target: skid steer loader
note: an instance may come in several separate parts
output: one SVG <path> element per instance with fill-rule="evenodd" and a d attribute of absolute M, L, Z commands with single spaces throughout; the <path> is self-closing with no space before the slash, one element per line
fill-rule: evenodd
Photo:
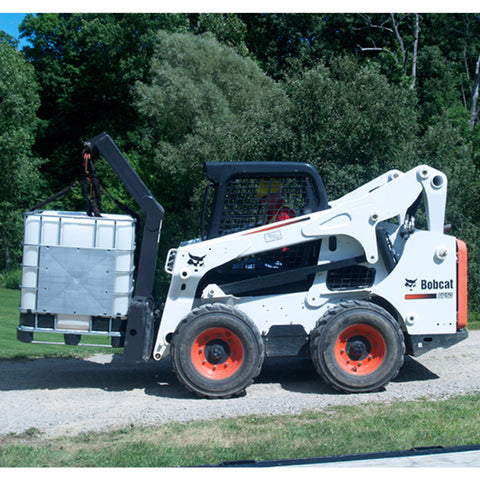
<path fill-rule="evenodd" d="M 131 215 L 91 214 L 37 209 L 26 213 L 20 322 L 16 336 L 23 342 L 35 342 L 34 335 L 41 332 L 64 333 L 65 343 L 78 344 L 83 335 L 111 336 L 111 346 L 123 347 L 126 362 L 158 361 L 170 355 L 173 368 L 180 381 L 197 395 L 209 398 L 226 398 L 243 393 L 259 374 L 265 357 L 310 356 L 319 375 L 336 390 L 347 392 L 369 392 L 379 390 L 397 375 L 406 355 L 417 356 L 436 347 L 448 347 L 467 337 L 467 248 L 462 241 L 443 233 L 448 178 L 440 171 L 423 165 L 406 172 L 390 171 L 336 200 L 329 202 L 320 175 L 310 164 L 287 162 L 242 162 L 206 163 L 204 172 L 210 183 L 206 189 L 199 238 L 185 242 L 168 252 L 164 270 L 172 276 L 168 294 L 161 309 L 153 296 L 159 237 L 164 211 L 108 135 L 103 133 L 85 143 L 88 156 L 103 154 L 144 212 L 142 243 L 140 250 L 135 245 L 136 220 Z M 424 229 L 415 227 L 415 214 L 423 201 L 426 220 Z"/>

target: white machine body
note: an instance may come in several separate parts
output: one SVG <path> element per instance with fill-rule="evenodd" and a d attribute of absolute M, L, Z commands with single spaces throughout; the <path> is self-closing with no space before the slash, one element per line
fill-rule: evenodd
<path fill-rule="evenodd" d="M 279 222 L 205 241 L 187 244 L 169 252 L 166 268 L 172 278 L 152 356 L 159 361 L 169 352 L 169 337 L 181 321 L 194 308 L 206 303 L 222 303 L 233 305 L 249 316 L 263 336 L 275 325 L 302 325 L 308 335 L 325 311 L 346 300 L 375 298 L 394 311 L 403 331 L 413 335 L 453 334 L 457 329 L 457 307 L 459 292 L 456 273 L 457 255 L 456 239 L 443 233 L 447 188 L 447 178 L 443 173 L 429 166 L 420 166 L 404 173 L 394 169 L 339 199 L 331 202 L 328 209 Z M 308 291 L 274 295 L 237 297 L 224 292 L 219 284 L 208 284 L 199 295 L 195 295 L 200 281 L 208 271 L 235 259 L 282 247 L 286 248 L 315 239 L 322 239 L 317 265 L 321 265 L 364 255 L 363 265 L 374 270 L 374 282 L 367 288 L 332 290 L 328 288 L 325 271 L 319 271 Z M 407 210 L 423 192 L 427 227 L 424 231 L 413 228 L 406 234 L 402 234 L 407 220 Z M 376 230 L 380 226 L 387 232 L 390 243 L 399 258 L 395 267 L 389 272 L 379 252 Z M 328 241 L 335 236 L 335 249 Z"/>

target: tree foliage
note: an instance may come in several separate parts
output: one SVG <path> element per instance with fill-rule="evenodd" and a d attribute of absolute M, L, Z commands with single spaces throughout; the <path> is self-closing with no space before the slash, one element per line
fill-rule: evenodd
<path fill-rule="evenodd" d="M 449 177 L 448 222 L 454 224 L 456 235 L 467 240 L 470 250 L 470 290 L 474 306 L 480 285 L 480 262 L 478 258 L 480 135 L 479 125 L 480 53 L 480 17 L 475 14 L 358 13 L 354 14 L 241 14 L 227 13 L 153 14 L 51 14 L 28 15 L 19 30 L 31 44 L 23 49 L 24 63 L 13 40 L 0 32 L 3 64 L 12 59 L 20 63 L 19 73 L 30 65 L 34 68 L 41 101 L 38 113 L 45 126 L 39 130 L 36 118 L 17 125 L 9 136 L 28 130 L 27 140 L 17 142 L 28 159 L 33 140 L 36 157 L 43 158 L 42 177 L 30 185 L 45 183 L 45 194 L 59 189 L 78 176 L 82 141 L 105 130 L 114 138 L 167 211 L 163 239 L 167 249 L 180 240 L 197 235 L 203 182 L 201 165 L 204 161 L 267 160 L 307 161 L 316 165 L 324 178 L 330 198 L 335 198 L 390 168 L 406 169 L 423 162 L 445 171 Z M 125 201 L 127 196 L 108 168 L 98 165 L 103 181 Z M 39 104 L 34 81 L 30 82 L 31 103 L 31 112 Z M 39 168 L 37 159 L 23 164 L 30 165 L 32 180 Z M 2 86 L 9 97 L 13 91 L 2 78 Z M 0 192 L 0 202 L 8 201 L 8 191 Z"/>
<path fill-rule="evenodd" d="M 126 138 L 129 131 L 134 130 L 137 117 L 132 102 L 132 88 L 135 81 L 147 79 L 155 34 L 159 29 L 170 30 L 187 29 L 188 20 L 186 16 L 163 14 L 49 14 L 27 15 L 20 28 L 22 36 L 30 40 L 31 46 L 24 47 L 25 56 L 34 67 L 41 90 L 42 103 L 38 113 L 48 123 L 44 132 L 38 139 L 37 148 L 41 155 L 54 159 L 46 165 L 44 172 L 49 177 L 59 179 L 59 169 L 62 173 L 62 184 L 52 182 L 54 191 L 78 176 L 78 162 L 73 161 L 77 156 L 81 141 L 105 130 L 115 137 Z"/>
<path fill-rule="evenodd" d="M 160 31 L 151 63 L 150 80 L 146 82 L 137 82 L 135 90 L 136 105 L 143 119 L 141 146 L 144 150 L 138 165 L 166 207 L 180 223 L 176 236 L 195 231 L 198 235 L 198 210 L 203 176 L 202 166 L 205 161 L 260 160 L 281 160 L 287 156 L 286 145 L 288 138 L 285 110 L 288 100 L 284 90 L 271 79 L 250 59 L 241 56 L 233 49 L 219 43 L 212 35 L 171 34 Z"/>
<path fill-rule="evenodd" d="M 277 80 L 285 78 L 289 73 L 312 67 L 322 57 L 328 42 L 325 41 L 324 32 L 328 25 L 329 17 L 321 14 L 281 14 L 244 14 L 240 16 L 247 26 L 247 31 L 245 39 L 248 48 L 258 60 L 267 74 Z"/>
<path fill-rule="evenodd" d="M 353 57 L 340 57 L 325 65 L 319 65 L 288 83 L 292 106 L 289 116 L 296 139 L 295 158 L 315 164 L 323 176 L 327 189 L 334 198 L 344 194 L 375 176 L 391 168 L 409 168 L 413 166 L 413 159 L 408 157 L 418 129 L 416 109 L 416 98 L 408 88 L 392 85 L 375 64 L 362 65 Z"/>
<path fill-rule="evenodd" d="M 12 45 L 0 39 L 0 156 L 2 168 L 0 179 L 0 270 L 8 270 L 13 266 L 18 265 L 21 252 L 21 237 L 23 222 L 23 212 L 31 207 L 41 185 L 39 170 L 40 161 L 32 154 L 32 150 L 39 121 L 35 114 L 39 104 L 39 99 L 32 66 L 27 63 L 21 54 L 17 52 Z"/>

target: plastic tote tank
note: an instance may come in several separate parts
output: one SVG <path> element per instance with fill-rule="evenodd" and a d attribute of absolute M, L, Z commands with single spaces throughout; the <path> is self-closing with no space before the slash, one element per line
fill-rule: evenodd
<path fill-rule="evenodd" d="M 133 289 L 135 238 L 135 220 L 128 215 L 104 214 L 100 217 L 90 217 L 84 213 L 56 211 L 37 211 L 26 213 L 24 237 L 19 332 L 48 332 L 122 336 L 121 319 L 125 319 Z"/>

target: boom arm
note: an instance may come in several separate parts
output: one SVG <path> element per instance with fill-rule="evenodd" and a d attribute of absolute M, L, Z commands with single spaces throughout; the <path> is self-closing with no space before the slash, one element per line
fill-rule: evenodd
<path fill-rule="evenodd" d="M 164 215 L 164 209 L 157 201 L 112 140 L 105 132 L 85 142 L 85 147 L 93 153 L 101 153 L 111 166 L 130 193 L 146 215 L 136 280 L 135 295 L 129 307 L 124 354 L 126 360 L 132 362 L 148 359 L 151 355 L 153 340 L 153 301 L 152 296 L 158 250 L 158 244 L 161 225 Z"/>

